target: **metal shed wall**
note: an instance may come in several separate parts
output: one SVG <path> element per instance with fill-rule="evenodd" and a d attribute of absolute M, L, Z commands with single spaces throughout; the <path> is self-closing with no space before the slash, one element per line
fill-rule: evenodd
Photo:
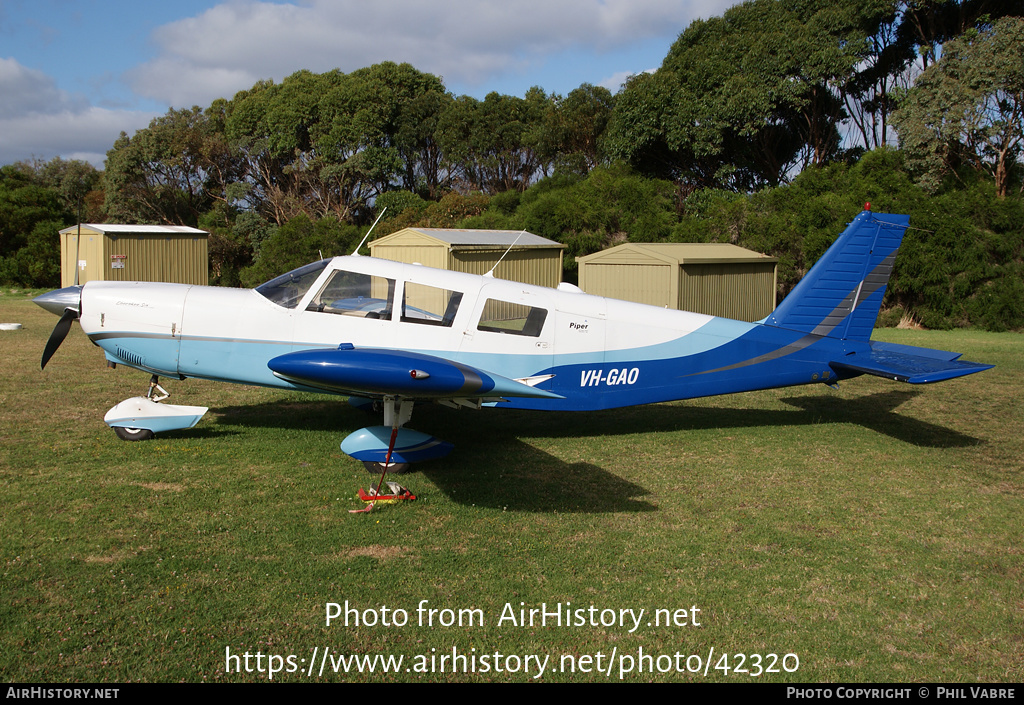
<path fill-rule="evenodd" d="M 759 263 L 742 263 L 730 264 L 721 263 L 707 264 L 682 264 L 680 274 L 678 308 L 737 320 L 756 321 L 768 316 L 775 307 L 776 266 L 774 262 Z"/>
<path fill-rule="evenodd" d="M 444 269 L 448 269 L 448 245 L 434 238 L 412 229 L 407 228 L 369 243 L 371 256 L 383 259 L 408 263 L 418 263 L 426 266 Z"/>
<path fill-rule="evenodd" d="M 553 242 L 545 246 L 517 244 L 508 252 L 510 241 L 508 231 L 463 231 L 422 228 L 405 228 L 368 244 L 373 257 L 480 275 L 487 273 L 500 260 L 494 277 L 555 288 L 561 280 L 562 268 L 562 246 Z M 509 240 L 508 244 L 488 242 L 489 233 Z M 458 241 L 453 243 L 444 239 L 446 235 L 458 235 Z M 536 240 L 544 240 L 535 236 L 530 236 Z"/>
<path fill-rule="evenodd" d="M 668 263 L 625 264 L 599 262 L 580 267 L 580 286 L 585 292 L 608 297 L 663 307 L 675 307 L 677 299 L 674 295 L 674 266 Z"/>
<path fill-rule="evenodd" d="M 642 303 L 749 321 L 759 320 L 771 313 L 775 306 L 777 260 L 736 246 L 714 243 L 709 244 L 659 243 L 643 244 L 629 243 L 592 255 L 579 258 L 580 287 L 588 293 Z"/>
<path fill-rule="evenodd" d="M 551 287 L 557 287 L 561 280 L 562 269 L 561 250 L 552 248 L 514 249 L 508 253 L 496 268 L 494 276 L 497 278 Z M 462 249 L 451 251 L 449 259 L 449 270 L 481 275 L 486 274 L 505 253 L 505 249 Z"/>
<path fill-rule="evenodd" d="M 78 259 L 86 263 L 79 276 L 79 283 L 95 280 L 168 282 L 208 285 L 208 237 L 206 232 L 190 229 L 186 232 L 165 231 L 140 233 L 127 231 L 124 226 L 112 226 L 116 231 L 102 231 L 103 226 L 83 225 Z M 62 246 L 62 286 L 74 284 L 77 225 L 60 231 Z"/>
<path fill-rule="evenodd" d="M 207 238 L 188 235 L 143 236 L 120 235 L 106 238 L 104 262 L 108 268 L 105 279 L 109 281 L 132 281 L 175 282 L 207 285 L 208 279 Z M 117 269 L 113 268 L 114 262 L 123 257 L 125 267 Z"/>
<path fill-rule="evenodd" d="M 418 263 L 425 266 L 444 269 L 448 269 L 447 250 L 444 246 L 439 244 L 425 245 L 412 245 L 390 244 L 371 248 L 371 256 L 383 259 L 408 263 Z"/>
<path fill-rule="evenodd" d="M 75 281 L 75 271 L 79 263 L 86 263 L 79 271 L 79 283 L 84 283 L 91 280 L 102 280 L 104 272 L 101 266 L 103 250 L 102 233 L 90 230 L 83 226 L 81 234 L 81 243 L 77 244 L 77 226 L 70 232 L 60 230 L 62 260 L 61 267 L 61 287 L 72 286 Z"/>

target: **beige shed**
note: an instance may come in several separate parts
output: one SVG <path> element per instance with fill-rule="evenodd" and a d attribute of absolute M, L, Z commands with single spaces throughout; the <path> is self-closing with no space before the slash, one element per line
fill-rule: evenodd
<path fill-rule="evenodd" d="M 379 258 L 474 274 L 485 274 L 501 259 L 494 276 L 498 278 L 551 287 L 556 287 L 561 281 L 563 244 L 526 232 L 501 230 L 476 230 L 409 227 L 368 243 L 372 256 Z"/>
<path fill-rule="evenodd" d="M 628 243 L 578 259 L 580 287 L 587 293 L 653 305 L 749 321 L 761 320 L 775 308 L 778 259 L 729 244 L 709 243 Z"/>
<path fill-rule="evenodd" d="M 79 226 L 75 225 L 61 230 L 62 286 L 74 285 L 76 265 L 79 270 L 79 284 L 96 280 L 107 281 L 141 281 L 182 283 L 208 285 L 208 232 L 185 226 L 99 224 L 82 224 L 80 244 L 78 238 Z"/>

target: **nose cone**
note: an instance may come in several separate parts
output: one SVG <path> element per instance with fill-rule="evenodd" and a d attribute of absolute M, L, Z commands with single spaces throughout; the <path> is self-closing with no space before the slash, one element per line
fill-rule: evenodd
<path fill-rule="evenodd" d="M 70 308 L 80 313 L 80 305 L 82 285 L 78 285 L 51 291 L 43 294 L 33 299 L 33 302 L 50 312 L 59 316 L 63 315 L 65 309 Z"/>

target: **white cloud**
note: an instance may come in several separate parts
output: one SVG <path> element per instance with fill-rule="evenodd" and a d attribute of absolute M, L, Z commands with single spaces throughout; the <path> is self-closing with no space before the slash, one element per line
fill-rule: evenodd
<path fill-rule="evenodd" d="M 598 0 L 519 0 L 515 2 L 453 0 L 443 3 L 426 3 L 421 0 L 309 0 L 293 5 L 237 0 L 215 6 L 199 15 L 164 25 L 153 34 L 160 56 L 132 70 L 126 77 L 137 93 L 178 106 L 207 105 L 215 98 L 228 97 L 264 78 L 280 79 L 302 68 L 320 72 L 335 68 L 350 71 L 386 60 L 411 63 L 420 70 L 443 76 L 447 83 L 478 85 L 503 73 L 525 71 L 555 53 L 581 48 L 594 52 L 606 52 L 655 36 L 679 33 L 704 8 L 718 13 L 733 2 L 726 0 Z"/>
<path fill-rule="evenodd" d="M 28 67 L 13 58 L 0 58 L 0 164 L 33 157 L 85 158 L 99 166 L 120 132 L 134 133 L 167 107 L 205 106 L 218 97 L 229 98 L 264 78 L 279 80 L 302 68 L 320 73 L 337 67 L 346 72 L 384 61 L 409 62 L 417 68 L 443 77 L 449 89 L 463 91 L 481 88 L 514 92 L 524 83 L 562 92 L 572 89 L 557 81 L 596 82 L 601 75 L 610 77 L 599 83 L 617 91 L 622 77 L 651 65 L 652 59 L 635 47 L 661 52 L 694 18 L 719 14 L 736 0 L 524 0 L 512 3 L 495 0 L 449 0 L 444 3 L 426 3 L 420 0 L 292 0 L 288 2 L 226 0 L 195 16 L 162 25 L 149 37 L 155 58 L 121 74 L 112 66 L 82 84 L 83 95 L 62 91 L 50 74 Z M 118 76 L 130 85 L 135 95 L 127 96 L 115 89 Z M 101 102 L 99 96 L 109 93 L 117 97 Z M 151 111 L 136 109 L 143 102 Z"/>
<path fill-rule="evenodd" d="M 58 89 L 53 79 L 42 72 L 25 67 L 13 59 L 0 59 L 0 93 L 4 98 L 0 103 L 0 165 L 34 157 L 45 159 L 60 156 L 87 160 L 101 168 L 105 154 L 122 131 L 131 132 L 148 124 L 154 115 L 137 111 L 109 110 L 90 106 L 84 98 L 72 96 Z"/>
<path fill-rule="evenodd" d="M 629 78 L 636 74 L 636 72 L 628 71 L 620 71 L 599 82 L 599 85 L 609 90 L 614 94 L 621 90 L 624 85 Z M 639 73 L 655 73 L 658 68 L 649 68 Z"/>
<path fill-rule="evenodd" d="M 69 99 L 65 94 L 58 90 L 53 80 L 42 72 L 25 67 L 13 58 L 0 59 L 0 95 L 4 96 L 0 103 L 0 119 L 21 115 L 27 112 L 44 112 L 68 103 Z"/>

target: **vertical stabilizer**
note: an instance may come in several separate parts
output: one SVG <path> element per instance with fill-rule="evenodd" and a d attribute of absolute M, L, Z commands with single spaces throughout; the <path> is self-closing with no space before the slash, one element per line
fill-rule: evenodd
<path fill-rule="evenodd" d="M 896 255 L 909 222 L 909 216 L 873 213 L 866 210 L 858 215 L 787 297 L 764 322 L 768 325 L 834 338 L 865 341 L 869 340 L 877 318 Z"/>

